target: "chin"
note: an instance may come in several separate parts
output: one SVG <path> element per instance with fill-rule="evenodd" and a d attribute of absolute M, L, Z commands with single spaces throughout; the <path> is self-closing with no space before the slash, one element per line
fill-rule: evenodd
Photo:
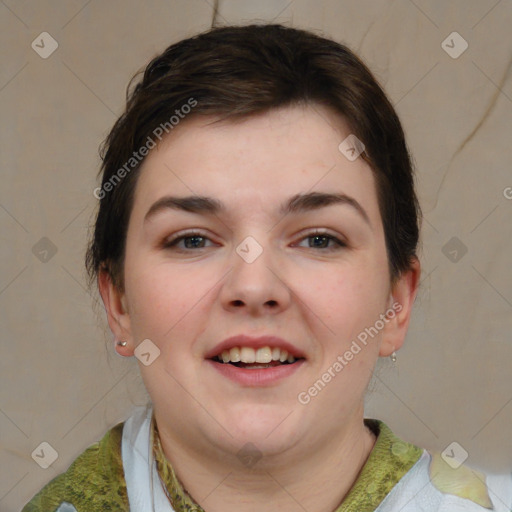
<path fill-rule="evenodd" d="M 293 414 L 293 408 L 275 404 L 255 405 L 239 405 L 223 416 L 223 423 L 231 436 L 227 435 L 228 441 L 238 450 L 247 443 L 252 443 L 267 453 L 278 453 L 290 446 L 298 433 L 297 414 Z"/>

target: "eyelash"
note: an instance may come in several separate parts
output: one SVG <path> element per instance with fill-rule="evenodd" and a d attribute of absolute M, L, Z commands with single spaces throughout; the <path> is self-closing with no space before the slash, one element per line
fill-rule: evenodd
<path fill-rule="evenodd" d="M 300 241 L 308 239 L 308 238 L 321 237 L 328 239 L 328 241 L 333 241 L 336 245 L 333 247 L 320 247 L 319 249 L 326 252 L 336 251 L 347 247 L 347 244 L 334 236 L 325 231 L 320 230 L 316 230 L 307 234 L 300 239 Z M 185 239 L 198 237 L 203 239 L 210 240 L 204 233 L 197 231 L 187 232 L 171 239 L 165 239 L 161 247 L 168 250 L 176 247 L 178 243 Z M 179 252 L 189 252 L 194 249 L 175 249 Z M 199 247 L 198 249 L 204 249 L 208 247 Z M 309 249 L 315 249 L 315 247 L 306 247 Z"/>

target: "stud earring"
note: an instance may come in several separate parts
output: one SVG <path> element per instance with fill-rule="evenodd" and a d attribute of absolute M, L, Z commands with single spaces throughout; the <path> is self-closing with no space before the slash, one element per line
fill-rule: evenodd
<path fill-rule="evenodd" d="M 120 346 L 126 347 L 125 346 L 127 345 L 127 341 L 117 341 L 117 345 Z"/>
<path fill-rule="evenodd" d="M 396 363 L 397 359 L 396 353 L 394 350 L 393 352 L 390 356 L 391 361 L 394 363 Z"/>

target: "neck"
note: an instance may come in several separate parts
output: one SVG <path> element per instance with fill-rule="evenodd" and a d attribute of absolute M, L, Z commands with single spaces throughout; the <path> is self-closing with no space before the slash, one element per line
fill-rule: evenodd
<path fill-rule="evenodd" d="M 336 429 L 336 435 L 330 435 L 327 441 L 316 444 L 314 450 L 310 450 L 307 455 L 297 453 L 300 447 L 293 447 L 294 453 L 273 457 L 264 455 L 265 465 L 259 462 L 251 467 L 244 466 L 236 457 L 220 457 L 182 449 L 184 445 L 159 427 L 160 439 L 165 456 L 172 466 L 180 482 L 197 504 L 209 512 L 252 512 L 268 508 L 268 503 L 281 512 L 295 512 L 300 508 L 309 512 L 332 512 L 341 504 L 359 475 L 375 443 L 376 437 L 363 423 L 362 409 L 357 417 L 343 427 Z"/>

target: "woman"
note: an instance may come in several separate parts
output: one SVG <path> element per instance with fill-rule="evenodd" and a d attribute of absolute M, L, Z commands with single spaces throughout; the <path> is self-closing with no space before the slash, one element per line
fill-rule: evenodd
<path fill-rule="evenodd" d="M 150 510 L 160 511 L 305 510 L 310 512 L 353 511 L 509 511 L 512 507 L 512 475 L 484 475 L 461 464 L 457 454 L 432 454 L 395 436 L 382 421 L 364 418 L 363 398 L 378 357 L 394 357 L 404 341 L 419 281 L 420 265 L 416 254 L 420 212 L 414 188 L 413 172 L 401 125 L 391 104 L 364 64 L 347 47 L 304 31 L 274 25 L 218 28 L 171 46 L 148 65 L 141 80 L 130 93 L 127 106 L 105 142 L 101 187 L 94 191 L 101 204 L 86 260 L 92 284 L 97 281 L 119 355 L 136 356 L 151 403 L 111 430 L 33 498 L 23 511 Z"/>

